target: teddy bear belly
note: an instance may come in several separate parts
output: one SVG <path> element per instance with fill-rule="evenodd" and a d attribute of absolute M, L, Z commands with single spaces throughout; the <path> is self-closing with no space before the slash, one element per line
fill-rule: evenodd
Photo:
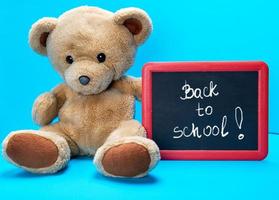
<path fill-rule="evenodd" d="M 135 99 L 133 96 L 120 94 L 119 92 L 112 91 L 103 93 L 101 95 L 84 97 L 85 96 L 78 96 L 74 98 L 67 101 L 60 111 L 59 115 L 60 123 L 66 133 L 79 147 L 82 155 L 94 155 L 95 151 L 104 143 L 106 139 L 113 130 L 117 128 L 122 121 L 129 120 L 133 118 L 134 112 L 134 103 Z"/>

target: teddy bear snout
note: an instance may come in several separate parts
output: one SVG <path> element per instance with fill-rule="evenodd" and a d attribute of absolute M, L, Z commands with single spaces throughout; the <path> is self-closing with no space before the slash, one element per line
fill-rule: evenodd
<path fill-rule="evenodd" d="M 87 76 L 83 75 L 79 77 L 79 80 L 80 84 L 85 85 L 86 85 L 90 82 L 90 78 Z"/>

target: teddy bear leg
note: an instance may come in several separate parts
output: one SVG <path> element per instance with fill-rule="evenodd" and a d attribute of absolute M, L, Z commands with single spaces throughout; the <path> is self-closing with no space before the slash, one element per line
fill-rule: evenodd
<path fill-rule="evenodd" d="M 159 149 L 155 142 L 151 140 L 146 138 L 146 133 L 144 127 L 137 121 L 135 120 L 123 121 L 118 128 L 112 132 L 106 141 L 97 151 L 94 158 L 94 162 L 97 168 L 97 170 L 107 176 L 116 177 L 142 177 L 146 175 L 152 168 L 154 168 L 160 159 Z"/>
<path fill-rule="evenodd" d="M 34 130 L 22 130 L 18 131 L 12 132 L 4 139 L 2 147 L 3 147 L 3 154 L 6 159 L 17 166 L 22 168 L 30 172 L 35 173 L 39 173 L 43 174 L 48 173 L 54 173 L 58 171 L 64 167 L 68 163 L 71 154 L 69 146 L 65 138 L 54 132 L 45 131 L 41 130 L 38 131 Z"/>

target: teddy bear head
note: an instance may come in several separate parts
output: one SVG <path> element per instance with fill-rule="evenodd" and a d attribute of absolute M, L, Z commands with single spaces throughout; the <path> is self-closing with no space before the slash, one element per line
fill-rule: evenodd
<path fill-rule="evenodd" d="M 34 23 L 29 34 L 29 42 L 32 49 L 40 54 L 48 56 L 53 65 L 63 78 L 68 86 L 77 92 L 84 95 L 97 94 L 105 90 L 113 80 L 119 79 L 124 72 L 132 66 L 137 47 L 145 41 L 153 28 L 149 17 L 143 10 L 136 8 L 125 8 L 114 13 L 95 7 L 83 6 L 68 11 L 57 18 L 43 18 Z"/>

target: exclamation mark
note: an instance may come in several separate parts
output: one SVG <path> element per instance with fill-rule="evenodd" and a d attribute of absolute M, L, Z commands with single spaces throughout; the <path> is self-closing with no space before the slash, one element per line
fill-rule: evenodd
<path fill-rule="evenodd" d="M 241 108 L 241 106 L 240 108 L 239 106 L 235 108 L 235 120 L 237 125 L 239 129 L 240 130 L 241 130 L 243 121 L 243 112 Z M 240 140 L 244 139 L 244 134 L 240 133 L 238 136 L 238 140 Z"/>

